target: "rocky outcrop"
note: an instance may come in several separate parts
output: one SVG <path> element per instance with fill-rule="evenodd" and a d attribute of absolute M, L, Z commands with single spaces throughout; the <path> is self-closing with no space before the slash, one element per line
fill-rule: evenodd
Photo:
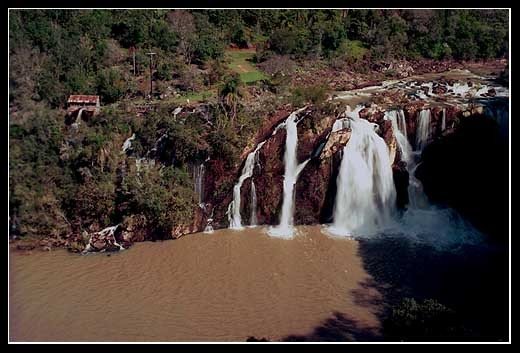
<path fill-rule="evenodd" d="M 255 167 L 253 177 L 256 187 L 261 193 L 258 198 L 257 209 L 257 216 L 259 224 L 274 224 L 278 222 L 278 212 L 281 207 L 283 199 L 283 186 L 284 164 L 283 165 L 285 147 L 286 133 L 284 129 L 280 129 L 275 135 L 269 138 L 258 154 L 258 160 L 260 167 Z M 248 201 L 243 203 L 244 207 L 242 214 L 243 219 L 248 220 L 250 212 L 249 206 L 250 204 L 250 198 L 251 178 L 244 183 L 242 190 L 242 199 Z"/>
<path fill-rule="evenodd" d="M 348 128 L 333 132 L 331 127 L 340 115 L 338 111 L 323 112 L 311 107 L 300 115 L 300 121 L 298 125 L 298 146 L 297 155 L 299 163 L 310 158 L 309 162 L 302 171 L 295 187 L 295 224 L 330 223 L 336 190 L 336 181 L 343 148 L 349 141 L 351 132 Z M 465 116 L 481 111 L 482 107 L 448 104 L 434 104 L 423 101 L 410 101 L 405 105 L 389 106 L 372 103 L 360 111 L 360 117 L 372 122 L 375 130 L 384 140 L 388 146 L 394 174 L 394 181 L 397 191 L 397 207 L 405 207 L 408 201 L 407 191 L 409 176 L 390 121 L 385 119 L 385 109 L 403 109 L 405 115 L 409 142 L 415 147 L 418 116 L 423 109 L 429 109 L 431 114 L 430 125 L 431 135 L 429 140 L 434 141 L 445 135 L 450 134 Z M 251 181 L 254 180 L 257 192 L 257 216 L 259 224 L 278 224 L 283 195 L 284 155 L 285 145 L 285 129 L 279 129 L 276 135 L 269 137 L 274 128 L 271 121 L 270 127 L 262 129 L 266 143 L 258 153 L 258 159 L 252 176 L 243 183 L 241 190 L 241 214 L 243 223 L 247 225 L 250 217 L 251 189 Z M 220 227 L 227 226 L 227 216 L 222 213 L 215 219 Z M 226 208 L 231 200 L 231 192 L 225 203 Z M 277 121 L 283 121 L 289 114 Z M 260 137 L 256 142 L 261 142 Z"/>
<path fill-rule="evenodd" d="M 117 251 L 126 249 L 117 241 L 121 234 L 121 228 L 119 224 L 115 226 L 108 227 L 98 232 L 90 234 L 89 240 L 83 252 L 83 253 L 94 252 Z"/>
<path fill-rule="evenodd" d="M 346 145 L 346 144 L 350 138 L 351 134 L 351 129 L 347 128 L 342 130 L 336 131 L 331 133 L 325 144 L 323 149 L 319 156 L 320 160 L 324 160 L 329 158 L 337 152 Z"/>
<path fill-rule="evenodd" d="M 176 224 L 172 227 L 171 236 L 174 240 L 184 235 L 203 231 L 207 220 L 208 216 L 203 208 L 200 207 L 195 210 L 195 213 L 191 222 L 187 224 Z"/>

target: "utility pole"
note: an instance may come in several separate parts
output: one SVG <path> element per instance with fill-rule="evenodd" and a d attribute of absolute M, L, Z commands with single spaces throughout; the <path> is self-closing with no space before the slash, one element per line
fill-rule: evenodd
<path fill-rule="evenodd" d="M 153 55 L 156 55 L 156 53 L 150 52 L 148 53 L 147 53 L 150 57 L 150 97 L 152 97 L 153 91 L 152 80 L 153 82 L 153 72 L 152 59 Z"/>

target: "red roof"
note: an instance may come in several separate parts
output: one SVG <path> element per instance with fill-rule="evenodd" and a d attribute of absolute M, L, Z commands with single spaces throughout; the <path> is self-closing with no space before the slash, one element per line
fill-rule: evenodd
<path fill-rule="evenodd" d="M 99 96 L 95 95 L 71 95 L 70 97 L 69 95 L 68 103 L 87 103 L 96 104 L 99 100 Z"/>

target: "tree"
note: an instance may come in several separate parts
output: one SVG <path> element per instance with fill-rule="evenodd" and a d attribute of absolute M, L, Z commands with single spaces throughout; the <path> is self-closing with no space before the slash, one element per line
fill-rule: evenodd
<path fill-rule="evenodd" d="M 237 114 L 237 109 L 239 102 L 240 98 L 242 95 L 240 88 L 241 86 L 241 82 L 240 78 L 237 74 L 233 74 L 226 80 L 221 89 L 219 93 L 219 99 L 221 104 L 228 115 L 230 119 L 233 124 Z"/>
<path fill-rule="evenodd" d="M 97 79 L 97 90 L 102 99 L 106 103 L 111 103 L 117 101 L 125 92 L 125 83 L 121 74 L 118 70 L 114 69 L 105 69 L 98 74 Z"/>
<path fill-rule="evenodd" d="M 168 21 L 172 29 L 177 35 L 179 40 L 178 45 L 178 52 L 183 57 L 186 64 L 190 64 L 192 60 L 195 49 L 196 33 L 196 28 L 193 15 L 187 11 L 183 10 L 175 10 L 167 14 Z"/>

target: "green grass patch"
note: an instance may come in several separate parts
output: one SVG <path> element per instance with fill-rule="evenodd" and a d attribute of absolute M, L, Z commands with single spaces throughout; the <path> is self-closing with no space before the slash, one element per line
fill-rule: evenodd
<path fill-rule="evenodd" d="M 255 71 L 257 72 L 249 72 L 240 74 L 240 79 L 245 83 L 250 83 L 266 79 L 266 76 L 261 72 Z"/>
<path fill-rule="evenodd" d="M 253 57 L 255 55 L 255 51 L 251 50 L 226 50 L 226 56 L 228 60 L 228 65 L 230 69 L 239 74 L 241 81 L 245 83 L 251 83 L 262 80 L 268 77 L 262 72 L 250 61 Z"/>
<path fill-rule="evenodd" d="M 186 103 L 188 99 L 190 103 L 194 102 L 198 102 L 206 100 L 216 96 L 216 92 L 209 90 L 206 91 L 194 92 L 192 92 L 188 93 L 179 97 L 172 99 L 173 104 L 174 103 Z"/>

